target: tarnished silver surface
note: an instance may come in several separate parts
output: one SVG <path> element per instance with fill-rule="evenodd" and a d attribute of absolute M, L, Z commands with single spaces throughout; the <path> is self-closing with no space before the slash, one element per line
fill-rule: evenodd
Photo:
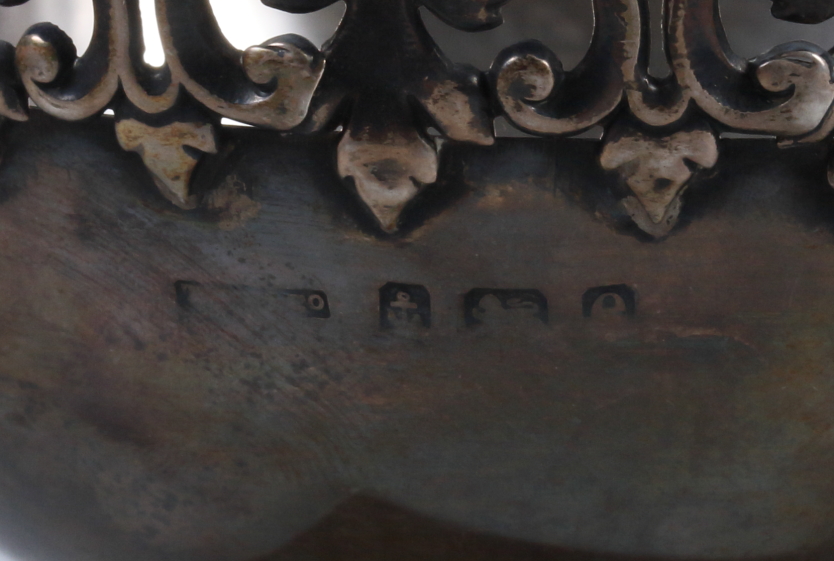
<path fill-rule="evenodd" d="M 720 141 L 721 158 L 711 175 L 687 189 L 679 225 L 663 242 L 648 242 L 620 205 L 619 174 L 600 171 L 600 142 L 578 140 L 501 139 L 494 147 L 456 146 L 422 206 L 405 216 L 396 242 L 381 234 L 327 165 L 339 138 L 282 138 L 248 128 L 226 133 L 233 151 L 207 157 L 193 187 L 210 201 L 210 209 L 182 212 L 158 194 L 136 158 L 121 152 L 111 122 L 68 124 L 40 118 L 7 128 L 0 219 L 0 545 L 39 560 L 299 560 L 398 559 L 608 561 L 695 559 L 828 560 L 834 551 L 834 431 L 831 334 L 834 194 L 825 180 L 826 150 L 813 146 L 782 152 L 772 140 Z"/>
<path fill-rule="evenodd" d="M 91 45 L 80 57 L 68 36 L 52 24 L 37 24 L 14 46 L 0 47 L 0 314 L 0 544 L 39 560 L 243 561 L 393 559 L 608 561 L 732 560 L 827 561 L 834 555 L 834 431 L 831 340 L 834 198 L 829 150 L 833 125 L 832 55 L 811 43 L 791 42 L 747 61 L 730 47 L 715 0 L 665 0 L 663 40 L 671 71 L 665 79 L 650 71 L 651 14 L 647 0 L 593 0 L 598 25 L 584 60 L 570 71 L 544 42 L 526 41 L 502 51 L 489 71 L 450 61 L 425 24 L 484 32 L 501 24 L 501 0 L 349 0 L 341 26 L 321 49 L 298 35 L 284 35 L 241 50 L 226 42 L 206 0 L 156 0 L 167 65 L 156 69 L 143 61 L 138 1 L 95 0 L 96 26 Z M 825 1 L 774 1 L 775 16 L 814 24 L 832 15 Z M 306 14 L 333 5 L 333 0 L 264 0 L 271 8 Z M 494 121 L 500 117 L 543 139 L 495 139 Z M 603 140 L 564 139 L 598 126 Z M 222 116 L 257 126 L 253 129 L 221 128 Z M 772 139 L 727 140 L 725 133 L 772 135 Z"/>

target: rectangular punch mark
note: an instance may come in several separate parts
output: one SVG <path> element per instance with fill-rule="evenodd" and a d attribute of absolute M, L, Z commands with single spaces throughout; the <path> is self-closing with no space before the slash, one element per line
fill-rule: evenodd
<path fill-rule="evenodd" d="M 389 330 L 400 327 L 419 325 L 425 328 L 430 328 L 432 323 L 431 310 L 431 299 L 429 291 L 423 286 L 390 282 L 379 289 L 379 297 L 380 329 Z"/>
<path fill-rule="evenodd" d="M 464 296 L 464 317 L 466 325 L 470 327 L 488 323 L 511 323 L 523 321 L 529 318 L 535 319 L 544 324 L 549 324 L 549 311 L 547 299 L 541 291 L 533 289 L 473 289 Z"/>
<path fill-rule="evenodd" d="M 201 311 L 208 312 L 218 300 L 218 295 L 234 296 L 234 299 L 242 299 L 247 305 L 250 301 L 254 309 L 260 310 L 269 309 L 271 302 L 277 301 L 290 309 L 294 309 L 307 317 L 319 319 L 329 319 L 332 315 L 328 296 L 323 290 L 297 289 L 276 289 L 217 283 L 206 284 L 193 281 L 180 280 L 174 283 L 176 304 L 185 311 Z"/>

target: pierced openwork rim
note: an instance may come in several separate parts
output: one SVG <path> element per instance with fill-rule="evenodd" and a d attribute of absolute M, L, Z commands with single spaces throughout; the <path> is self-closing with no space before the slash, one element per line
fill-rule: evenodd
<path fill-rule="evenodd" d="M 159 69 L 145 64 L 138 1 L 94 0 L 95 28 L 90 48 L 79 56 L 71 39 L 60 28 L 48 23 L 31 26 L 16 46 L 0 43 L 0 115 L 16 121 L 27 121 L 30 102 L 57 119 L 78 120 L 114 110 L 118 140 L 124 149 L 139 153 L 162 194 L 184 210 L 202 204 L 191 188 L 193 172 L 203 156 L 222 149 L 218 129 L 221 117 L 299 135 L 340 134 L 334 159 L 337 172 L 375 218 L 382 232 L 397 232 L 401 214 L 424 188 L 437 182 L 443 140 L 488 146 L 495 142 L 494 119 L 502 115 L 518 129 L 539 136 L 573 136 L 600 125 L 605 131 L 599 162 L 604 169 L 619 174 L 624 188 L 623 208 L 644 232 L 661 239 L 676 227 L 685 191 L 701 170 L 713 168 L 719 160 L 718 134 L 729 131 L 777 136 L 782 146 L 827 142 L 834 130 L 834 60 L 827 50 L 806 42 L 787 43 L 749 61 L 733 53 L 724 33 L 717 0 L 664 0 L 664 46 L 672 73 L 662 80 L 649 73 L 649 0 L 592 0 L 596 23 L 592 42 L 582 63 L 567 73 L 557 55 L 539 41 L 526 41 L 504 49 L 487 72 L 451 62 L 439 49 L 422 22 L 418 9 L 423 5 L 451 26 L 475 32 L 501 25 L 501 8 L 509 0 L 349 0 L 343 22 L 322 50 L 298 35 L 281 36 L 240 52 L 226 41 L 206 0 L 156 0 L 158 23 L 167 62 Z M 803 23 L 818 23 L 834 16 L 834 3 L 818 0 L 774 0 L 773 16 Z M 315 12 L 337 0 L 262 0 L 270 7 L 296 13 Z M 20 5 L 28 0 L 4 0 L 2 6 Z"/>

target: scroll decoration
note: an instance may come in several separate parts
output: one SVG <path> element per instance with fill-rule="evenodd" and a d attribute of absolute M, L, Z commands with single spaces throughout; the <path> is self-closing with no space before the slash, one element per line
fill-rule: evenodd
<path fill-rule="evenodd" d="M 497 98 L 506 116 L 517 127 L 532 134 L 569 135 L 580 133 L 599 124 L 619 108 L 628 85 L 635 80 L 638 63 L 647 63 L 647 42 L 643 27 L 645 0 L 594 0 L 593 5 L 596 24 L 590 49 L 575 70 L 565 73 L 560 58 L 539 41 L 528 41 L 505 49 L 498 57 L 493 65 L 491 72 Z"/>
<path fill-rule="evenodd" d="M 634 195 L 623 200 L 623 205 L 641 229 L 659 238 L 668 233 L 678 217 L 670 210 L 679 203 L 688 181 L 673 180 L 664 196 L 647 198 L 633 183 L 642 183 L 642 171 L 625 172 L 621 160 L 629 152 L 640 169 L 681 166 L 665 162 L 671 152 L 651 149 L 674 144 L 676 154 L 699 155 L 713 167 L 712 157 L 703 157 L 719 132 L 726 131 L 774 135 L 786 145 L 824 140 L 834 129 L 834 60 L 827 51 L 811 43 L 797 42 L 779 46 L 748 62 L 731 50 L 720 19 L 718 0 L 664 0 L 664 46 L 672 73 L 667 79 L 658 79 L 648 74 L 649 34 L 647 0 L 593 0 L 597 23 L 589 53 L 574 71 L 564 72 L 556 56 L 540 43 L 525 42 L 505 50 L 496 61 L 491 72 L 499 105 L 512 123 L 529 133 L 548 135 L 572 135 L 602 123 L 607 128 L 601 160 L 604 167 L 618 170 Z M 828 0 L 774 0 L 773 14 L 786 20 L 816 23 L 834 15 L 834 4 Z M 635 214 L 634 200 L 645 207 Z M 697 169 L 699 158 L 686 160 Z"/>
<path fill-rule="evenodd" d="M 302 122 L 324 66 L 319 51 L 300 36 L 285 36 L 240 54 L 222 35 L 207 0 L 158 2 L 159 28 L 168 57 L 164 68 L 153 68 L 143 61 L 144 47 L 138 0 L 93 0 L 95 20 L 93 36 L 88 50 L 79 57 L 72 40 L 57 26 L 47 23 L 34 25 L 25 33 L 15 49 L 0 44 L 0 91 L 6 104 L 0 104 L 0 115 L 20 121 L 28 119 L 27 96 L 48 115 L 67 120 L 81 120 L 101 113 L 109 107 L 115 111 L 119 141 L 127 149 L 141 152 L 157 184 L 172 202 L 183 208 L 194 208 L 195 202 L 189 191 L 189 180 L 199 160 L 193 152 L 216 152 L 214 139 L 220 116 L 286 131 Z M 29 0 L 0 0 L 2 6 L 21 5 Z M 152 143 L 155 147 L 155 163 L 145 151 Z M 135 137 L 138 130 L 146 131 L 148 143 Z M 136 125 L 122 126 L 127 119 Z M 184 128 L 195 129 L 186 135 Z M 194 134 L 205 138 L 195 140 Z"/>
<path fill-rule="evenodd" d="M 672 72 L 664 79 L 649 74 L 650 28 L 648 0 L 592 0 L 596 26 L 587 54 L 576 68 L 566 72 L 557 55 L 539 41 L 526 41 L 503 50 L 487 73 L 449 60 L 432 39 L 421 18 L 420 8 L 429 10 L 450 26 L 472 32 L 501 25 L 501 7 L 510 0 L 346 0 L 346 13 L 336 33 L 321 50 L 299 35 L 284 35 L 240 51 L 225 40 L 207 0 L 156 0 L 156 14 L 167 63 L 158 69 L 143 62 L 142 24 L 137 0 L 94 0 L 95 29 L 89 49 L 80 55 L 65 32 L 49 23 L 32 26 L 15 47 L 0 42 L 0 116 L 17 121 L 27 120 L 29 100 L 56 119 L 81 120 L 114 109 L 117 136 L 123 148 L 139 154 L 164 196 L 186 210 L 201 204 L 189 185 L 202 155 L 219 151 L 219 118 L 226 117 L 256 126 L 299 134 L 339 134 L 334 169 L 365 206 L 382 232 L 395 233 L 405 210 L 425 187 L 437 182 L 440 154 L 446 140 L 488 146 L 494 143 L 493 119 L 502 115 L 522 131 L 541 136 L 573 136 L 600 125 L 605 128 L 599 164 L 619 176 L 623 189 L 622 207 L 640 229 L 659 239 L 674 229 L 688 186 L 704 171 L 718 162 L 718 134 L 726 131 L 774 135 L 785 146 L 829 140 L 834 130 L 834 59 L 826 49 L 804 42 L 787 43 L 749 61 L 733 53 L 722 26 L 717 0 L 664 0 L 664 46 Z M 834 16 L 834 0 L 771 0 L 774 17 L 813 25 Z M 295 13 L 311 13 L 331 5 L 337 0 L 261 0 L 269 7 Z M 0 6 L 17 6 L 29 0 L 0 0 Z"/>

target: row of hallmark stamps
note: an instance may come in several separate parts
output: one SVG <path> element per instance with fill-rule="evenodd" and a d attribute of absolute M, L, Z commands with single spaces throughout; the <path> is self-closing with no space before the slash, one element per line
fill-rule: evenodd
<path fill-rule="evenodd" d="M 537 320 L 544 324 L 549 324 L 549 309 L 547 297 L 537 289 L 501 289 L 475 288 L 464 295 L 464 318 L 466 326 L 477 326 L 503 314 L 523 315 Z M 432 306 L 430 291 L 424 285 L 390 282 L 379 288 L 379 321 L 381 329 L 388 330 L 405 325 L 432 328 Z M 591 318 L 596 310 L 629 318 L 637 314 L 637 297 L 634 289 L 625 284 L 591 287 L 582 296 L 581 304 L 584 317 Z M 272 296 L 293 299 L 308 318 L 328 319 L 332 316 L 330 302 L 326 291 L 305 289 L 278 289 L 268 291 Z M 182 309 L 191 310 L 199 309 L 199 294 L 204 285 L 193 281 L 177 281 L 175 285 L 177 303 Z M 239 292 L 252 291 L 249 287 L 226 285 L 224 289 Z"/>

